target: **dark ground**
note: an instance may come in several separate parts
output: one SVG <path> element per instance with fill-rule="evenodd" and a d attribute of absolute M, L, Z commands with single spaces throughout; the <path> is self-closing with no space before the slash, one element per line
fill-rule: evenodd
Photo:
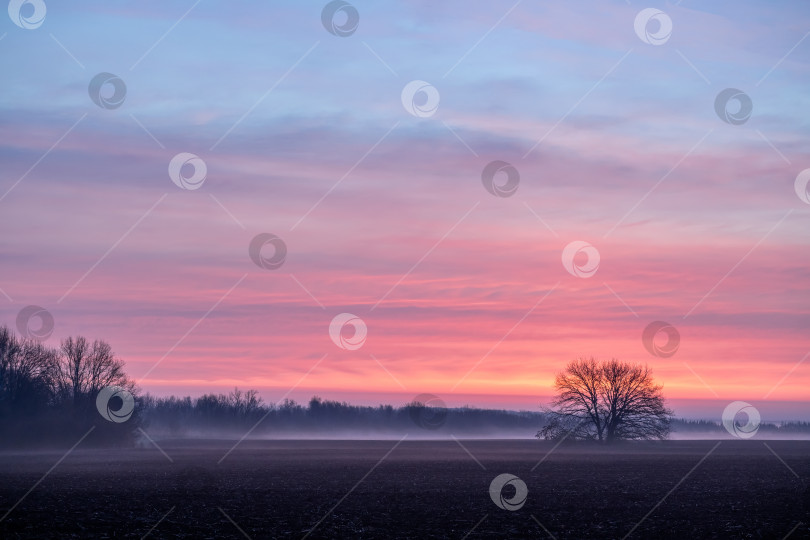
<path fill-rule="evenodd" d="M 232 441 L 163 441 L 159 443 L 172 462 L 155 448 L 136 450 L 74 450 L 0 522 L 0 538 L 166 538 L 301 538 L 317 524 L 310 538 L 542 538 L 622 538 L 632 531 L 630 538 L 804 538 L 810 538 L 810 499 L 806 482 L 810 475 L 810 441 L 767 441 L 775 456 L 761 440 L 725 441 L 684 479 L 715 445 L 716 441 L 675 441 L 628 444 L 607 448 L 561 445 L 533 470 L 554 445 L 537 441 L 461 441 L 480 465 L 456 441 L 410 441 L 406 439 L 372 470 L 398 441 L 247 441 L 218 465 Z M 52 452 L 0 453 L 0 518 L 64 455 L 64 449 Z M 526 506 L 515 512 L 499 509 L 488 496 L 489 483 L 500 473 L 513 473 L 529 486 Z"/>

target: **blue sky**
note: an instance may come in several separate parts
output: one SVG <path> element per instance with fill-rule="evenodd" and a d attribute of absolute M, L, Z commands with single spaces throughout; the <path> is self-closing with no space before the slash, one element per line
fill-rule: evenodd
<path fill-rule="evenodd" d="M 27 304 L 43 305 L 55 314 L 54 340 L 76 332 L 107 337 L 146 389 L 181 392 L 253 385 L 273 400 L 308 372 L 302 394 L 400 396 L 430 391 L 456 402 L 526 407 L 549 392 L 554 373 L 574 355 L 617 355 L 629 360 L 655 362 L 657 372 L 678 399 L 761 399 L 793 367 L 770 400 L 803 401 L 809 366 L 797 363 L 807 353 L 809 208 L 793 191 L 797 174 L 807 167 L 810 6 L 803 2 L 473 2 L 353 2 L 361 21 L 350 37 L 332 36 L 320 22 L 325 2 L 47 2 L 47 15 L 39 28 L 21 29 L 8 17 L 1 22 L 0 225 L 0 312 L 8 322 Z M 306 371 L 332 346 L 324 329 L 340 310 L 366 313 L 377 362 L 358 354 Z M 676 320 L 685 338 L 679 357 L 651 358 L 637 339 L 647 321 Z M 603 259 L 597 279 L 571 281 L 558 260 L 566 243 L 584 239 L 598 247 Z M 262 231 L 280 235 L 290 250 L 282 272 L 267 276 L 245 254 L 250 239 Z M 481 170 L 492 160 L 508 161 L 521 172 L 516 196 L 495 198 L 481 187 Z M 200 190 L 182 191 L 166 174 L 171 158 L 185 151 L 204 159 L 208 174 Z M 419 119 L 404 109 L 400 92 L 413 79 L 429 82 L 441 97 L 436 114 Z M 121 77 L 128 89 L 122 107 L 104 110 L 89 99 L 88 83 L 102 71 Z M 743 125 L 726 124 L 715 112 L 715 97 L 728 87 L 749 95 L 754 111 Z M 646 44 L 633 29 L 637 14 L 653 6 L 672 20 L 672 35 L 661 45 Z M 537 299 L 551 290 L 547 305 L 526 315 Z"/>

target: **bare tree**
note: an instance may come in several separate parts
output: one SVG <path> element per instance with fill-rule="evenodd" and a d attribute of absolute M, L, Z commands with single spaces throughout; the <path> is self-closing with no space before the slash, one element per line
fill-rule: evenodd
<path fill-rule="evenodd" d="M 10 401 L 10 389 L 15 370 L 15 366 L 20 350 L 20 344 L 18 339 L 6 325 L 0 328 L 0 402 L 6 402 Z"/>
<path fill-rule="evenodd" d="M 51 404 L 53 400 L 53 384 L 56 367 L 56 353 L 35 340 L 20 339 L 4 325 L 0 329 L 0 414 L 7 413 L 10 408 L 20 411 L 29 412 L 33 409 Z"/>
<path fill-rule="evenodd" d="M 604 442 L 633 439 L 666 439 L 669 434 L 672 411 L 666 408 L 661 385 L 655 384 L 650 367 L 613 360 L 599 362 L 592 358 L 572 361 L 556 378 L 554 386 L 558 394 L 549 410 L 550 420 L 537 434 L 538 438 L 557 439 L 565 437 L 576 439 L 593 439 Z"/>
<path fill-rule="evenodd" d="M 256 390 L 250 389 L 244 392 L 236 387 L 228 396 L 228 403 L 239 417 L 246 417 L 251 415 L 261 408 L 263 401 Z"/>
<path fill-rule="evenodd" d="M 83 336 L 65 338 L 60 344 L 57 380 L 58 392 L 63 400 L 72 402 L 75 408 L 86 402 L 90 398 L 95 399 L 96 394 L 106 386 L 116 385 L 131 389 L 132 384 L 124 372 L 124 362 L 116 357 L 109 344 L 102 340 L 96 340 L 91 343 Z"/>

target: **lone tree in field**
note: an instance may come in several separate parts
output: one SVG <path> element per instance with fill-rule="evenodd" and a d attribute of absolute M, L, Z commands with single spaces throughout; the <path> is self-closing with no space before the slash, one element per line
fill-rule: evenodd
<path fill-rule="evenodd" d="M 664 439 L 669 436 L 672 411 L 666 408 L 662 391 L 663 386 L 655 383 L 650 367 L 613 360 L 600 362 L 592 358 L 588 359 L 581 358 L 571 362 L 556 378 L 554 386 L 557 393 L 549 412 L 550 420 L 537 434 L 537 438 L 554 439 L 570 438 L 595 440 L 608 443 L 619 440 Z"/>

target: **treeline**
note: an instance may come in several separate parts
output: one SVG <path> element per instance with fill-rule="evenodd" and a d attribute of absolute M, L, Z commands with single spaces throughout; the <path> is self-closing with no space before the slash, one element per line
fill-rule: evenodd
<path fill-rule="evenodd" d="M 542 413 L 468 408 L 447 408 L 424 396 L 419 396 L 404 406 L 396 407 L 391 405 L 361 406 L 313 397 L 305 406 L 289 398 L 278 404 L 264 404 L 255 390 L 241 391 L 236 389 L 228 394 L 208 394 L 196 399 L 171 397 L 159 398 L 147 395 L 142 398 L 140 412 L 144 428 L 150 435 L 161 437 L 211 436 L 216 437 L 239 437 L 252 428 L 251 436 L 266 437 L 305 435 L 309 437 L 336 436 L 341 434 L 410 433 L 416 436 L 447 435 L 451 433 L 482 436 L 504 434 L 530 437 L 544 417 Z"/>
<path fill-rule="evenodd" d="M 150 435 L 161 437 L 240 437 L 250 430 L 254 437 L 278 437 L 302 435 L 307 437 L 374 434 L 410 434 L 414 436 L 502 436 L 529 437 L 548 421 L 548 416 L 542 412 L 483 409 L 466 407 L 446 408 L 425 396 L 419 396 L 404 406 L 396 407 L 391 405 L 361 406 L 313 397 L 306 405 L 287 399 L 280 403 L 266 405 L 255 390 L 242 391 L 236 389 L 228 394 L 208 394 L 195 399 L 171 397 L 157 398 L 148 394 L 140 399 L 140 414 L 143 425 Z M 672 431 L 678 433 L 712 433 L 723 439 L 728 434 L 721 423 L 705 420 L 672 419 Z M 762 434 L 810 434 L 810 422 L 784 422 L 780 423 L 762 423 L 759 429 Z"/>
<path fill-rule="evenodd" d="M 711 433 L 716 432 L 722 434 L 727 432 L 721 422 L 716 422 L 705 420 L 692 420 L 676 419 L 672 421 L 672 431 L 682 433 L 691 433 L 702 432 Z M 758 433 L 777 434 L 805 434 L 810 433 L 810 422 L 796 421 L 788 422 L 763 422 L 759 424 Z"/>
<path fill-rule="evenodd" d="M 114 354 L 109 344 L 101 340 L 91 341 L 81 336 L 65 338 L 57 347 L 49 347 L 35 340 L 21 338 L 6 326 L 0 326 L 0 445 L 5 446 L 75 442 L 86 433 L 86 444 L 111 442 L 125 444 L 131 441 L 133 428 L 137 425 L 137 418 L 127 426 L 105 421 L 99 414 L 96 407 L 96 398 L 104 387 L 119 386 L 135 393 L 134 385 L 124 372 L 124 362 Z"/>

